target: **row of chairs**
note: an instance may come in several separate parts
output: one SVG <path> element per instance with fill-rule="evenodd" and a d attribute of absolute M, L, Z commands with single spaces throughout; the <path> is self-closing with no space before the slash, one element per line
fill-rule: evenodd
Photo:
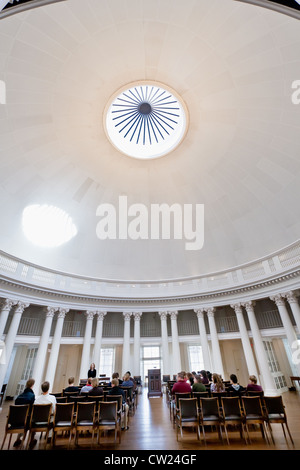
<path fill-rule="evenodd" d="M 205 427 L 210 426 L 217 427 L 219 438 L 223 443 L 223 439 L 222 428 L 225 432 L 227 441 L 229 445 L 228 426 L 233 426 L 239 429 L 241 438 L 245 441 L 246 444 L 251 443 L 249 431 L 249 425 L 259 425 L 263 437 L 269 444 L 268 431 L 274 445 L 275 443 L 271 425 L 275 423 L 280 423 L 286 439 L 285 426 L 288 432 L 292 444 L 294 444 L 288 425 L 284 404 L 281 395 L 273 397 L 247 396 L 237 397 L 194 397 L 188 398 L 176 397 L 175 406 L 176 406 L 174 415 L 177 439 L 178 441 L 178 431 L 182 432 L 183 427 L 191 426 L 197 429 L 197 438 L 200 439 L 200 426 L 206 446 L 206 438 Z"/>
<path fill-rule="evenodd" d="M 9 436 L 8 450 L 10 447 L 12 434 L 23 434 L 21 447 L 29 448 L 32 438 L 35 433 L 45 433 L 45 449 L 50 431 L 52 429 L 52 446 L 55 446 L 57 434 L 60 432 L 68 431 L 70 435 L 68 445 L 70 446 L 73 434 L 75 437 L 74 444 L 78 446 L 79 433 L 83 431 L 90 431 L 92 434 L 92 443 L 94 446 L 94 436 L 97 431 L 97 441 L 99 444 L 102 430 L 115 430 L 115 443 L 119 434 L 119 443 L 121 443 L 121 429 L 122 415 L 125 411 L 122 402 L 122 395 L 116 395 L 114 396 L 107 396 L 105 402 L 103 396 L 93 397 L 93 400 L 80 400 L 80 396 L 76 402 L 76 400 L 64 403 L 57 403 L 55 409 L 54 415 L 51 414 L 51 404 L 33 404 L 30 408 L 30 405 L 10 405 L 5 428 L 5 433 L 1 448 L 2 451 L 7 435 Z M 28 435 L 26 447 L 24 446 L 27 434 Z"/>

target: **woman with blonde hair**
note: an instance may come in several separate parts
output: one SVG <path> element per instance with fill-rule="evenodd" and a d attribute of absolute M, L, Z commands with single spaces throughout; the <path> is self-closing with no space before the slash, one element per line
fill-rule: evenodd
<path fill-rule="evenodd" d="M 225 387 L 223 383 L 219 374 L 214 373 L 212 377 L 212 382 L 210 388 L 211 392 L 225 392 Z"/>

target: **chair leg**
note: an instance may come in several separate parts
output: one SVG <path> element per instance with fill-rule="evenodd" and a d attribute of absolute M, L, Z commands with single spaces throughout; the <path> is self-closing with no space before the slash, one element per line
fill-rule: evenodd
<path fill-rule="evenodd" d="M 288 433 L 291 441 L 294 447 L 294 441 L 293 440 L 288 426 L 287 423 L 285 423 L 287 428 Z"/>
<path fill-rule="evenodd" d="M 6 440 L 7 433 L 5 433 L 2 443 L 1 450 L 3 449 L 5 440 Z"/>

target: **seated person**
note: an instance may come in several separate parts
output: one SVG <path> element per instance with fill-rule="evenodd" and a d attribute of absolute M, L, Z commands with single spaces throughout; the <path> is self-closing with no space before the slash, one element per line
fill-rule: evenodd
<path fill-rule="evenodd" d="M 119 380 L 118 381 L 118 384 L 121 385 L 122 385 L 123 381 L 123 380 L 119 378 L 119 374 L 118 372 L 114 372 L 112 375 L 112 380 L 115 379 Z M 109 388 L 110 387 L 112 386 L 112 382 L 111 380 L 108 384 Z"/>
<path fill-rule="evenodd" d="M 194 382 L 192 386 L 192 391 L 195 392 L 206 392 L 206 388 L 204 384 L 202 382 L 200 375 L 195 375 L 194 378 Z"/>
<path fill-rule="evenodd" d="M 75 392 L 79 392 L 80 390 L 81 389 L 77 386 L 74 386 L 75 377 L 74 379 L 74 377 L 70 377 L 68 380 L 68 384 L 69 384 L 67 388 L 64 389 L 64 392 L 70 392 L 74 393 Z"/>
<path fill-rule="evenodd" d="M 235 374 L 231 374 L 230 377 L 230 385 L 227 390 L 229 392 L 234 392 L 239 393 L 245 391 L 245 388 L 238 383 L 238 380 L 236 375 Z"/>
<path fill-rule="evenodd" d="M 263 391 L 262 387 L 261 386 L 257 384 L 257 379 L 255 375 L 251 375 L 249 378 L 250 383 L 247 385 L 246 390 L 249 391 L 255 391 L 255 392 L 259 391 L 259 392 Z"/>
<path fill-rule="evenodd" d="M 86 385 L 81 388 L 80 393 L 81 395 L 81 393 L 90 392 L 92 388 L 92 383 L 91 385 L 92 380 L 93 379 L 89 377 L 87 381 Z"/>
<path fill-rule="evenodd" d="M 185 372 L 179 372 L 177 375 L 177 382 L 173 385 L 171 393 L 172 393 L 173 396 L 176 393 L 190 393 L 192 390 L 190 383 L 185 380 Z"/>
<path fill-rule="evenodd" d="M 200 376 L 203 384 L 206 385 L 204 384 L 209 384 L 209 382 L 210 382 L 206 371 L 205 370 L 201 370 L 200 372 Z"/>
<path fill-rule="evenodd" d="M 123 378 L 123 381 L 122 386 L 129 387 L 134 387 L 134 383 L 131 378 L 130 375 L 130 373 L 126 372 Z"/>
<path fill-rule="evenodd" d="M 91 381 L 92 388 L 91 389 L 89 392 L 89 396 L 98 396 L 103 395 L 103 388 L 99 386 L 99 382 L 98 378 L 92 378 Z"/>
<path fill-rule="evenodd" d="M 27 380 L 25 387 L 23 391 L 15 400 L 15 405 L 25 405 L 29 404 L 30 406 L 34 403 L 35 399 L 35 395 L 33 389 L 34 383 L 35 385 L 35 380 L 31 378 Z M 19 433 L 16 440 L 14 444 L 14 447 L 18 447 L 21 443 L 21 437 L 24 435 L 21 433 Z M 28 415 L 28 424 L 30 417 L 30 412 Z"/>
<path fill-rule="evenodd" d="M 121 421 L 122 419 L 121 425 L 122 429 L 128 430 L 129 428 L 127 424 L 128 420 L 128 415 L 129 405 L 126 403 L 124 391 L 120 388 L 119 383 L 117 378 L 113 378 L 115 379 L 112 379 L 111 384 L 112 388 L 109 390 L 108 395 L 120 395 L 122 396 L 122 400 L 124 412 L 122 414 Z"/>
<path fill-rule="evenodd" d="M 210 388 L 211 392 L 225 392 L 225 387 L 223 383 L 219 374 L 214 373 L 212 376 L 212 382 Z"/>

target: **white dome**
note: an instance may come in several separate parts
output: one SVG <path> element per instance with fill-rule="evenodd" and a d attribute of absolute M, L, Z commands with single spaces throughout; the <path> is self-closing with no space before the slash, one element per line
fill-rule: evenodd
<path fill-rule="evenodd" d="M 125 280 L 169 279 L 199 275 L 241 265 L 280 249 L 299 239 L 300 227 L 299 185 L 300 167 L 299 153 L 300 107 L 292 103 L 292 82 L 299 78 L 300 62 L 299 52 L 300 28 L 296 19 L 265 9 L 230 0 L 198 0 L 187 2 L 176 0 L 134 2 L 94 0 L 68 0 L 21 13 L 0 21 L 0 79 L 6 83 L 6 105 L 0 105 L 0 248 L 5 252 L 41 266 L 82 275 Z M 103 123 L 106 105 L 115 92 L 129 83 L 147 81 L 162 83 L 176 91 L 186 105 L 189 113 L 188 131 L 179 146 L 162 158 L 141 160 L 128 157 L 116 149 L 107 138 Z M 116 239 L 100 240 L 97 236 L 97 208 L 102 204 L 118 206 L 119 196 L 126 196 L 129 204 L 142 204 L 149 209 L 152 204 L 204 204 L 204 243 L 202 249 L 191 251 L 185 249 L 185 239 Z M 32 244 L 22 232 L 22 215 L 26 206 L 46 203 L 58 207 L 71 216 L 79 232 L 62 246 L 45 250 Z"/>

